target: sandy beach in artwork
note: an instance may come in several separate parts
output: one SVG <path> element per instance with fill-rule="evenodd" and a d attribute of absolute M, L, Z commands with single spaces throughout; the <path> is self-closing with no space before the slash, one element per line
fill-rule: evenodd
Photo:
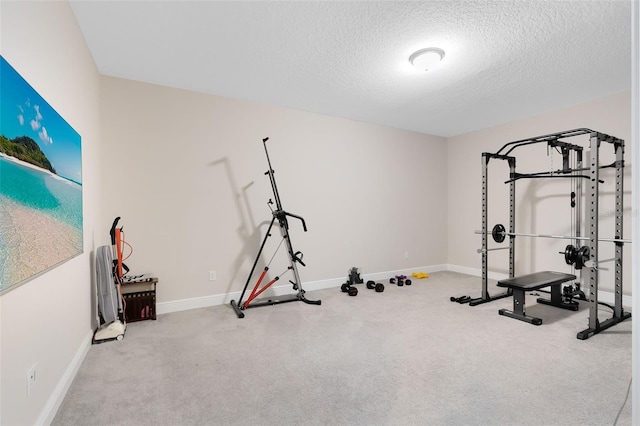
<path fill-rule="evenodd" d="M 12 156 L 10 156 L 0 152 L 0 156 L 4 159 L 20 165 L 41 172 L 45 173 L 57 179 L 78 185 L 78 184 L 62 177 L 48 170 L 27 162 L 21 160 Z"/>
<path fill-rule="evenodd" d="M 48 170 L 47 170 L 35 165 L 21 160 L 12 156 L 4 154 L 5 153 L 0 153 L 0 157 L 26 167 L 32 168 L 32 169 L 47 173 L 54 176 L 56 175 Z"/>
<path fill-rule="evenodd" d="M 0 267 L 0 292 L 7 289 L 10 284 L 18 283 L 60 263 L 82 252 L 82 232 L 39 211 L 19 204 L 6 197 L 0 196 L 0 247 L 4 253 Z"/>

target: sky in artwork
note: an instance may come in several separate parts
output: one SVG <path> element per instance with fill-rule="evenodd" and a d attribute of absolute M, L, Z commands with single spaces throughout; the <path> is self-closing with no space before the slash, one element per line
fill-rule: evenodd
<path fill-rule="evenodd" d="M 49 160 L 59 176 L 82 184 L 81 136 L 37 93 L 4 58 L 0 55 L 0 134 L 9 139 L 22 136 L 27 136 L 34 140 Z"/>

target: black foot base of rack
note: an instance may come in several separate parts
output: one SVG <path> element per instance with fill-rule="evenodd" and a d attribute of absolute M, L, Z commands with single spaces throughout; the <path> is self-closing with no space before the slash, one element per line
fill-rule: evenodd
<path fill-rule="evenodd" d="M 590 328 L 586 329 L 582 331 L 577 334 L 577 338 L 581 340 L 585 340 L 629 318 L 631 318 L 631 313 L 623 313 L 621 318 L 611 318 L 607 320 L 600 324 L 596 329 Z"/>

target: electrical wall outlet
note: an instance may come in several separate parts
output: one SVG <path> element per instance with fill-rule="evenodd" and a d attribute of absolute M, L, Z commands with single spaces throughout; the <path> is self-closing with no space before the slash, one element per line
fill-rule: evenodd
<path fill-rule="evenodd" d="M 32 388 L 36 383 L 37 375 L 37 363 L 36 363 L 28 370 L 27 375 L 27 395 L 31 394 Z"/>
<path fill-rule="evenodd" d="M 209 271 L 209 281 L 215 281 L 217 279 L 217 275 L 216 271 Z"/>
<path fill-rule="evenodd" d="M 404 258 L 407 259 L 409 258 L 409 251 L 405 251 L 404 254 Z"/>

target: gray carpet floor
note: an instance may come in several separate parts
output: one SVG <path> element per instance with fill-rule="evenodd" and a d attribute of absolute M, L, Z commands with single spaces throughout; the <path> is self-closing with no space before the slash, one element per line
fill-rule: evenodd
<path fill-rule="evenodd" d="M 576 333 L 588 327 L 588 311 L 586 303 L 577 313 L 535 303 L 535 297 L 527 296 L 527 314 L 544 318 L 540 327 L 498 315 L 498 308 L 511 308 L 511 298 L 472 307 L 449 302 L 449 296 L 480 295 L 480 278 L 449 272 L 438 272 L 407 287 L 388 285 L 382 294 L 359 285 L 359 295 L 351 298 L 336 288 L 306 293 L 309 299 L 322 299 L 321 307 L 295 302 L 246 310 L 246 317 L 239 320 L 228 305 L 160 315 L 157 320 L 130 323 L 123 341 L 92 345 L 52 424 L 57 425 L 612 425 L 622 407 L 617 425 L 631 425 L 631 396 L 624 404 L 631 375 L 631 319 L 619 324 L 587 340 L 577 340 Z M 602 306 L 600 321 L 610 317 L 610 310 Z"/>

